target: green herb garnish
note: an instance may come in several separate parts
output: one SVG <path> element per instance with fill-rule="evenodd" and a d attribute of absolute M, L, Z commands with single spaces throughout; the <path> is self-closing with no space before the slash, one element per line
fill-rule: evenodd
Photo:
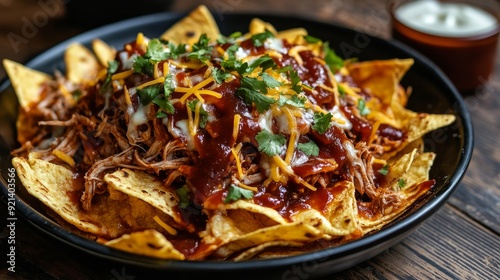
<path fill-rule="evenodd" d="M 312 128 L 318 132 L 318 133 L 323 134 L 331 127 L 331 120 L 333 116 L 331 113 L 323 114 L 325 113 L 319 112 L 315 112 L 313 119 L 314 122 Z"/>
<path fill-rule="evenodd" d="M 224 201 L 224 203 L 228 203 L 234 201 L 236 201 L 243 198 L 248 199 L 252 198 L 253 196 L 253 191 L 242 188 L 237 186 L 233 184 L 231 184 L 228 191 L 227 195 Z"/>
<path fill-rule="evenodd" d="M 286 138 L 285 137 L 281 135 L 277 135 L 272 133 L 267 130 L 262 130 L 262 131 L 258 133 L 255 137 L 259 145 L 258 150 L 270 156 L 273 156 L 279 154 L 282 150 L 283 149 L 286 142 Z"/>
<path fill-rule="evenodd" d="M 310 141 L 306 143 L 299 143 L 297 146 L 298 149 L 308 156 L 318 156 L 319 154 L 319 147 L 312 141 Z"/>

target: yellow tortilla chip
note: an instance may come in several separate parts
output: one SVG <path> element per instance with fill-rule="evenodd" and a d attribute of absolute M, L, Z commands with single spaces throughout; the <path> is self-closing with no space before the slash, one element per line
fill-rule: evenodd
<path fill-rule="evenodd" d="M 360 86 L 369 90 L 372 94 L 380 99 L 383 105 L 388 106 L 392 103 L 393 97 L 399 90 L 399 82 L 403 76 L 413 64 L 413 59 L 391 59 L 389 60 L 378 60 L 353 63 L 346 65 L 347 68 L 354 81 Z"/>
<path fill-rule="evenodd" d="M 88 83 L 94 80 L 100 68 L 99 63 L 93 53 L 88 49 L 79 43 L 72 43 L 66 50 L 64 56 L 66 67 L 66 75 L 68 80 L 72 82 L 77 84 L 84 83 Z"/>
<path fill-rule="evenodd" d="M 171 27 L 161 35 L 162 39 L 170 41 L 176 44 L 192 44 L 196 43 L 202 34 L 206 34 L 210 41 L 215 41 L 218 37 L 220 33 L 219 29 L 212 15 L 206 6 L 200 5 L 198 8 L 189 13 L 189 14 Z"/>
<path fill-rule="evenodd" d="M 153 176 L 141 171 L 126 169 L 122 169 L 110 174 L 105 175 L 104 180 L 108 184 L 108 188 L 114 189 L 133 197 L 140 199 L 166 214 L 179 224 L 185 224 L 185 223 L 179 213 L 173 209 L 178 205 L 179 198 L 175 192 L 165 188 L 161 181 L 158 180 Z"/>
<path fill-rule="evenodd" d="M 103 41 L 99 39 L 94 39 L 92 42 L 92 48 L 97 58 L 101 64 L 102 66 L 107 67 L 109 61 L 113 61 L 115 58 L 117 51 L 112 47 Z"/>
<path fill-rule="evenodd" d="M 428 192 L 428 186 L 424 183 L 429 180 L 428 174 L 435 158 L 435 153 L 419 153 L 417 149 L 403 156 L 396 161 L 391 163 L 387 177 L 389 183 L 386 189 L 391 190 L 386 193 L 393 195 L 396 189 L 396 195 L 405 203 L 398 205 L 398 204 L 383 210 L 384 215 L 369 219 L 359 215 L 359 223 L 364 234 L 371 231 L 378 230 L 399 216 L 405 211 L 418 199 Z"/>
<path fill-rule="evenodd" d="M 42 85 L 52 79 L 50 76 L 42 72 L 31 69 L 23 65 L 13 61 L 7 59 L 3 59 L 3 64 L 9 77 L 18 99 L 21 107 L 26 110 L 30 110 L 29 109 L 30 104 L 39 102 L 41 97 L 42 89 Z"/>
<path fill-rule="evenodd" d="M 253 35 L 265 32 L 267 30 L 276 36 L 278 33 L 273 25 L 267 22 L 265 22 L 258 18 L 255 18 L 251 20 L 249 27 L 249 32 L 252 36 Z"/>
<path fill-rule="evenodd" d="M 116 239 L 104 243 L 106 246 L 136 254 L 165 259 L 185 260 L 185 256 L 177 250 L 174 247 L 162 234 L 154 230 L 144 230 L 146 231 L 136 232 L 130 234 L 126 234 Z"/>
<path fill-rule="evenodd" d="M 93 234 L 100 235 L 106 234 L 106 230 L 99 221 L 92 220 L 87 216 L 69 196 L 80 191 L 73 182 L 73 172 L 61 166 L 38 159 L 30 159 L 15 157 L 11 162 L 16 169 L 20 179 L 27 191 L 59 215 L 65 220 L 79 229 Z"/>

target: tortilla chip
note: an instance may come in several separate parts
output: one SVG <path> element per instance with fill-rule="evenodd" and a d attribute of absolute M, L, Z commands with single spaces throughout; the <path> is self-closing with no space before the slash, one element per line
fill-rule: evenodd
<path fill-rule="evenodd" d="M 103 67 L 108 67 L 108 62 L 114 60 L 117 52 L 116 49 L 115 49 L 103 41 L 99 39 L 94 39 L 92 42 L 92 48 L 97 58 Z"/>
<path fill-rule="evenodd" d="M 252 36 L 253 35 L 265 32 L 267 30 L 276 36 L 278 33 L 273 25 L 267 22 L 265 22 L 258 18 L 255 18 L 251 20 L 249 27 L 249 32 Z"/>
<path fill-rule="evenodd" d="M 126 169 L 122 169 L 110 174 L 105 174 L 104 181 L 108 184 L 108 188 L 114 189 L 130 196 L 140 199 L 171 217 L 175 223 L 187 225 L 180 215 L 179 212 L 174 210 L 177 207 L 179 199 L 175 192 L 164 187 L 163 183 L 153 176 L 141 171 Z"/>
<path fill-rule="evenodd" d="M 236 261 L 243 261 L 251 259 L 255 259 L 255 256 L 272 247 L 299 247 L 304 245 L 305 244 L 301 242 L 287 241 L 272 241 L 270 242 L 264 243 L 244 251 L 244 252 L 240 253 L 231 260 Z M 290 256 L 288 255 L 290 254 L 283 254 L 279 256 L 278 257 Z M 273 255 L 273 257 L 277 257 L 275 256 Z"/>
<path fill-rule="evenodd" d="M 214 42 L 220 34 L 219 29 L 211 13 L 205 5 L 200 5 L 198 8 L 189 13 L 189 14 L 171 27 L 161 35 L 162 39 L 170 41 L 176 44 L 192 44 L 196 43 L 202 34 L 206 34 L 210 41 Z"/>
<path fill-rule="evenodd" d="M 147 230 L 140 232 L 135 232 L 130 234 L 126 234 L 116 239 L 108 241 L 104 245 L 117 249 L 136 254 L 165 259 L 185 260 L 185 256 L 177 250 L 174 247 L 162 234 L 154 230 Z"/>
<path fill-rule="evenodd" d="M 435 153 L 419 153 L 417 149 L 403 156 L 393 163 L 392 162 L 386 179 L 390 182 L 386 188 L 389 193 L 393 194 L 395 189 L 397 194 L 403 203 L 387 209 L 383 209 L 384 215 L 371 218 L 366 218 L 359 215 L 359 223 L 364 234 L 376 230 L 378 230 L 392 221 L 403 213 L 420 198 L 429 191 L 429 187 L 426 183 L 429 179 L 428 174 L 435 158 Z M 401 182 L 404 182 L 404 186 L 401 186 Z M 383 192 L 381 197 L 383 198 Z"/>
<path fill-rule="evenodd" d="M 308 35 L 308 33 L 306 29 L 302 28 L 294 28 L 292 29 L 284 30 L 280 31 L 276 34 L 276 38 L 282 39 L 286 40 L 290 42 L 296 42 L 297 40 L 297 38 L 303 38 L 303 37 Z"/>
<path fill-rule="evenodd" d="M 301 211 L 291 217 L 295 221 L 300 221 L 319 229 L 326 234 L 332 236 L 343 236 L 351 234 L 358 229 L 357 218 L 357 209 L 354 184 L 349 182 L 345 189 L 337 195 L 335 195 L 333 200 L 327 205 L 327 209 L 325 213 L 312 209 Z M 335 186 L 335 188 L 342 188 L 342 186 Z"/>
<path fill-rule="evenodd" d="M 216 256 L 225 258 L 241 250 L 267 243 L 275 241 L 288 241 L 292 242 L 309 241 L 317 240 L 323 236 L 322 232 L 314 227 L 303 222 L 293 222 L 286 224 L 280 224 L 273 226 L 258 229 L 245 234 L 240 234 L 236 231 L 228 238 L 228 234 L 224 233 L 225 241 L 221 245 L 214 253 Z M 220 219 L 216 218 L 211 218 L 208 223 L 213 228 L 237 228 L 237 225 L 230 219 L 224 218 Z M 228 223 L 224 225 L 216 225 L 216 223 L 221 222 Z M 217 213 L 213 216 L 216 217 L 224 214 Z M 211 236 L 217 239 L 217 236 Z"/>
<path fill-rule="evenodd" d="M 52 79 L 50 76 L 42 72 L 31 69 L 23 65 L 13 61 L 7 59 L 3 59 L 3 64 L 9 77 L 18 99 L 20 106 L 25 110 L 29 110 L 30 104 L 36 103 L 40 101 L 41 97 L 42 90 L 42 85 Z"/>
<path fill-rule="evenodd" d="M 81 190 L 73 183 L 73 172 L 61 166 L 39 159 L 30 159 L 15 157 L 12 162 L 23 185 L 29 193 L 38 199 L 68 222 L 83 231 L 98 235 L 102 235 L 106 234 L 106 228 L 101 225 L 98 221 L 92 220 L 79 208 L 79 204 L 74 202 L 69 196 Z"/>
<path fill-rule="evenodd" d="M 101 67 L 100 67 L 99 63 L 93 53 L 88 49 L 79 43 L 72 43 L 66 50 L 64 56 L 65 63 L 66 67 L 66 71 L 67 79 L 72 82 L 77 84 L 84 83 L 88 83 L 93 81 L 97 75 L 98 72 Z"/>

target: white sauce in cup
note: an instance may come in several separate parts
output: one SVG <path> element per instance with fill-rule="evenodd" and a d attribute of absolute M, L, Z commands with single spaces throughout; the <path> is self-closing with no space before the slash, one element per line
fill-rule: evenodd
<path fill-rule="evenodd" d="M 418 31 L 429 34 L 447 37 L 468 37 L 482 34 L 490 32 L 496 29 L 497 25 L 497 19 L 491 14 L 479 8 L 467 4 L 457 3 L 442 3 L 438 1 L 430 0 L 422 0 L 404 4 L 397 9 L 394 14 L 397 20 L 403 24 Z"/>

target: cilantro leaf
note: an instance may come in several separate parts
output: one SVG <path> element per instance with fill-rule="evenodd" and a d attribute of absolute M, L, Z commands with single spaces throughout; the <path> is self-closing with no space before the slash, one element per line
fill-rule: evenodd
<path fill-rule="evenodd" d="M 297 146 L 297 148 L 303 152 L 308 156 L 318 156 L 319 154 L 319 147 L 312 141 L 310 141 L 306 143 L 299 143 Z"/>
<path fill-rule="evenodd" d="M 388 174 L 389 170 L 389 165 L 387 164 L 385 164 L 382 168 L 378 170 L 379 173 L 385 176 L 386 175 Z"/>
<path fill-rule="evenodd" d="M 156 98 L 157 98 L 161 91 L 161 88 L 158 86 L 150 86 L 142 89 L 138 89 L 137 92 L 140 101 L 142 105 L 146 105 L 150 103 Z"/>
<path fill-rule="evenodd" d="M 146 105 L 152 103 L 158 105 L 159 109 L 156 116 L 157 118 L 161 118 L 166 116 L 166 114 L 172 114 L 174 111 L 174 107 L 168 99 L 170 93 L 165 94 L 164 90 L 164 87 L 158 86 L 150 86 L 136 91 L 140 101 L 142 105 Z"/>
<path fill-rule="evenodd" d="M 141 73 L 145 75 L 152 76 L 153 76 L 154 69 L 154 65 L 153 64 L 148 58 L 140 56 L 138 56 L 134 58 L 133 68 L 135 73 Z"/>
<path fill-rule="evenodd" d="M 264 32 L 256 34 L 250 37 L 255 47 L 259 47 L 263 46 L 264 41 L 269 38 L 274 38 L 274 35 L 270 31 L 266 29 Z"/>
<path fill-rule="evenodd" d="M 341 68 L 345 65 L 343 59 L 338 56 L 329 46 L 328 42 L 327 42 L 323 44 L 324 48 L 325 56 L 324 60 L 329 67 L 332 72 L 335 73 Z"/>
<path fill-rule="evenodd" d="M 224 82 L 224 81 L 232 76 L 232 74 L 225 71 L 221 69 L 214 67 L 212 69 L 212 75 L 217 84 L 220 84 Z"/>
<path fill-rule="evenodd" d="M 161 118 L 166 117 L 166 114 L 170 114 L 174 113 L 174 108 L 172 104 L 165 96 L 166 95 L 160 95 L 153 99 L 152 102 L 153 103 L 159 106 L 159 109 L 156 116 L 157 118 Z"/>
<path fill-rule="evenodd" d="M 265 82 L 261 81 L 256 78 L 253 78 L 245 76 L 240 81 L 241 85 L 236 91 L 237 95 L 243 98 L 244 101 L 248 104 L 255 104 L 257 110 L 261 113 L 270 108 L 271 104 L 277 102 L 273 98 L 266 96 L 267 92 L 267 88 Z"/>
<path fill-rule="evenodd" d="M 400 178 L 397 183 L 399 188 L 401 189 L 405 187 L 406 185 L 406 181 L 404 179 Z"/>
<path fill-rule="evenodd" d="M 224 201 L 224 203 L 229 203 L 232 201 L 236 201 L 243 198 L 248 199 L 252 198 L 253 196 L 253 191 L 242 188 L 237 186 L 233 184 L 231 184 L 228 191 L 227 195 Z"/>
<path fill-rule="evenodd" d="M 193 51 L 188 54 L 188 58 L 193 59 L 197 59 L 204 63 L 210 59 L 211 57 L 212 48 L 207 44 L 209 43 L 209 39 L 206 34 L 202 34 L 199 39 L 198 42 L 193 45 L 192 50 Z"/>
<path fill-rule="evenodd" d="M 346 93 L 346 92 L 343 86 L 339 84 L 336 86 L 338 86 L 338 90 L 341 98 L 344 98 Z"/>
<path fill-rule="evenodd" d="M 276 88 L 281 86 L 283 84 L 279 82 L 274 78 L 268 74 L 266 73 L 261 73 L 260 76 L 268 88 Z"/>
<path fill-rule="evenodd" d="M 180 188 L 176 189 L 176 192 L 179 197 L 179 206 L 181 209 L 185 209 L 191 203 L 190 200 L 190 189 L 186 186 L 188 185 L 185 185 Z"/>
<path fill-rule="evenodd" d="M 264 129 L 256 135 L 255 139 L 256 139 L 259 145 L 258 150 L 265 153 L 270 156 L 273 156 L 279 154 L 284 147 L 284 146 L 286 142 L 286 138 L 285 137 L 281 135 L 277 135 L 273 134 L 267 130 Z"/>
<path fill-rule="evenodd" d="M 208 112 L 202 107 L 200 107 L 200 112 L 199 110 L 200 118 L 199 124 L 200 128 L 205 128 L 208 120 Z M 196 109 L 196 107 L 199 102 L 199 100 L 197 99 L 193 99 L 193 100 L 188 102 L 188 107 L 194 112 Z"/>
<path fill-rule="evenodd" d="M 217 43 L 221 45 L 224 44 L 230 43 L 234 43 L 236 39 L 242 36 L 242 32 L 236 31 L 238 32 L 235 32 L 226 37 L 227 36 L 220 35 L 218 39 L 217 38 Z"/>
<path fill-rule="evenodd" d="M 321 39 L 308 35 L 307 35 L 303 36 L 303 37 L 307 43 L 314 43 L 321 42 Z"/>
<path fill-rule="evenodd" d="M 270 54 L 265 54 L 265 55 L 258 58 L 251 63 L 246 71 L 246 72 L 250 73 L 251 72 L 258 67 L 262 67 L 262 71 L 264 71 L 270 68 L 275 68 L 276 66 L 276 64 L 274 60 L 268 55 Z"/>
<path fill-rule="evenodd" d="M 295 107 L 300 108 L 304 108 L 305 103 L 307 99 L 305 97 L 297 95 L 293 95 L 289 98 L 285 97 L 284 95 L 280 95 L 280 99 L 278 100 L 278 104 L 280 107 L 286 105 L 294 106 Z"/>
<path fill-rule="evenodd" d="M 333 116 L 331 113 L 323 114 L 325 113 L 319 112 L 315 112 L 314 116 L 313 117 L 314 123 L 312 127 L 312 128 L 318 132 L 318 133 L 323 134 L 331 127 L 331 120 Z"/>
<path fill-rule="evenodd" d="M 170 42 L 168 44 L 170 54 L 170 58 L 176 59 L 181 55 L 185 53 L 186 53 L 186 44 L 180 44 L 176 46 L 174 43 Z"/>
<path fill-rule="evenodd" d="M 297 93 L 301 93 L 302 89 L 302 88 L 299 84 L 301 81 L 300 76 L 299 78 L 298 72 L 293 69 L 290 65 L 288 65 L 277 71 L 280 73 L 286 73 L 289 78 L 291 82 L 291 89 L 295 91 Z"/>
<path fill-rule="evenodd" d="M 169 58 L 170 54 L 170 52 L 166 49 L 164 44 L 160 40 L 155 38 L 156 39 L 151 39 L 148 43 L 147 51 L 146 52 L 144 56 L 156 62 L 164 60 Z"/>
<path fill-rule="evenodd" d="M 357 107 L 361 116 L 365 116 L 369 114 L 370 112 L 369 108 L 367 107 L 366 106 L 366 101 L 362 98 L 358 100 Z"/>
<path fill-rule="evenodd" d="M 113 61 L 109 61 L 108 64 L 107 73 L 104 81 L 102 87 L 104 88 L 108 86 L 110 84 L 112 76 L 118 69 L 119 65 L 118 61 L 114 60 Z"/>

